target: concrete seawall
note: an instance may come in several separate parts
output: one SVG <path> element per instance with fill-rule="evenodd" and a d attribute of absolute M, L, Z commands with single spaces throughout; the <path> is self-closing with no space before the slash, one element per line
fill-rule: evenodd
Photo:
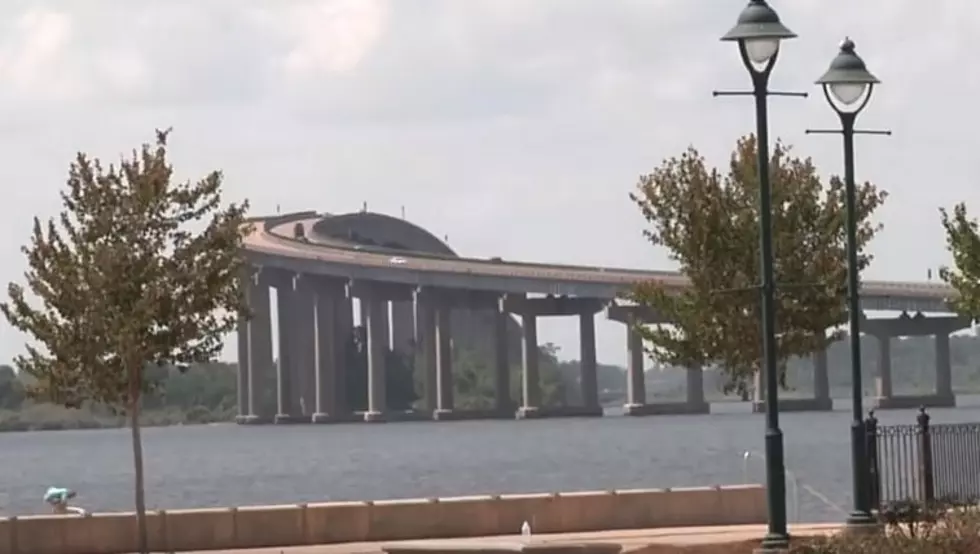
<path fill-rule="evenodd" d="M 190 551 L 443 538 L 518 534 L 524 520 L 530 522 L 535 533 L 560 533 L 667 527 L 755 524 L 766 522 L 765 490 L 758 485 L 660 490 L 656 489 L 392 500 L 368 502 L 335 502 L 315 504 L 156 511 L 148 513 L 149 546 L 155 551 Z M 36 515 L 0 519 L 0 554 L 123 554 L 136 551 L 136 519 L 134 513 L 104 513 L 86 516 Z"/>

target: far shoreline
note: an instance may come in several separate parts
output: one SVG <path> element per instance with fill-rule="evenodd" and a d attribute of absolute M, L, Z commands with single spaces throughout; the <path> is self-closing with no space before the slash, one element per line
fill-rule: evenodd
<path fill-rule="evenodd" d="M 128 427 L 125 418 L 76 411 L 48 405 L 37 405 L 26 410 L 18 411 L 0 411 L 0 435 L 8 433 L 29 433 L 51 431 L 82 431 L 120 429 Z M 235 418 L 227 414 L 209 414 L 184 412 L 177 410 L 153 411 L 142 413 L 142 428 L 213 425 L 235 425 Z M 736 397 L 709 395 L 708 401 L 713 404 L 738 404 L 746 402 Z M 831 397 L 839 403 L 849 398 L 843 389 L 834 391 Z M 683 397 L 651 395 L 651 400 L 664 401 L 682 401 Z M 980 390 L 959 390 L 955 392 L 959 396 L 980 396 Z M 620 408 L 617 403 L 603 406 L 607 409 Z M 78 413 L 78 419 L 68 416 L 74 413 Z M 800 397 L 798 394 L 790 394 L 790 398 Z M 47 413 L 53 409 L 58 413 Z M 961 407 L 968 408 L 973 404 Z M 789 391 L 797 393 L 802 391 Z"/>

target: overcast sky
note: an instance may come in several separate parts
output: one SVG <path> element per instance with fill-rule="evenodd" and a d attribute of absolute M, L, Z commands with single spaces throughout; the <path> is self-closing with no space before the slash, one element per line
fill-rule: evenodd
<path fill-rule="evenodd" d="M 153 137 L 154 127 L 174 126 L 172 156 L 178 175 L 191 179 L 217 167 L 225 171 L 227 196 L 250 199 L 256 215 L 290 210 L 355 211 L 366 201 L 370 210 L 399 214 L 443 237 L 463 256 L 653 268 L 669 267 L 665 253 L 652 249 L 641 237 L 643 221 L 627 197 L 639 176 L 691 144 L 722 165 L 737 137 L 754 129 L 752 102 L 744 98 L 712 99 L 712 89 L 746 89 L 749 80 L 732 44 L 719 42 L 746 3 L 741 0 L 146 0 L 4 1 L 0 6 L 0 176 L 5 199 L 0 205 L 0 282 L 23 279 L 24 261 L 19 249 L 29 235 L 32 215 L 55 216 L 69 161 L 78 149 L 109 160 Z M 784 23 L 801 36 L 784 46 L 772 80 L 775 89 L 818 92 L 812 83 L 826 68 L 844 35 L 850 35 L 870 68 L 883 82 L 858 126 L 895 131 L 892 138 L 862 137 L 857 141 L 858 178 L 872 180 L 892 194 L 877 215 L 886 226 L 872 246 L 877 257 L 867 277 L 924 281 L 927 270 L 948 262 L 937 209 L 964 200 L 980 211 L 977 177 L 980 8 L 977 0 L 910 1 L 772 0 Z M 838 137 L 803 135 L 804 128 L 837 125 L 820 94 L 807 99 L 773 98 L 770 131 L 815 158 L 824 174 L 836 173 L 842 164 Z M 577 357 L 577 327 L 572 318 L 540 323 L 540 340 L 558 342 L 569 357 Z M 600 361 L 625 361 L 624 328 L 605 322 L 598 328 Z M 0 362 L 21 351 L 24 338 L 0 326 Z"/>

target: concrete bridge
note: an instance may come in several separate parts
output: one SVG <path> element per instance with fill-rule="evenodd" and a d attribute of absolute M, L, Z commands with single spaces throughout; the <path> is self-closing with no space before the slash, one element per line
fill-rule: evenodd
<path fill-rule="evenodd" d="M 239 421 L 243 423 L 284 422 L 382 421 L 402 418 L 539 417 L 560 415 L 601 416 L 596 375 L 595 314 L 600 313 L 631 328 L 635 323 L 662 323 L 657 315 L 638 307 L 619 304 L 616 297 L 638 280 L 658 280 L 668 287 L 685 288 L 687 279 L 676 272 L 529 263 L 459 257 L 432 233 L 399 218 L 365 212 L 333 216 L 306 212 L 257 219 L 244 244 L 250 267 L 245 279 L 254 318 L 239 325 Z M 862 284 L 862 309 L 901 312 L 900 318 L 866 320 L 864 331 L 879 338 L 881 346 L 877 382 L 880 408 L 953 405 L 949 352 L 949 334 L 971 323 L 950 313 L 946 300 L 956 293 L 944 284 L 872 281 Z M 542 408 L 539 378 L 537 324 L 539 317 L 573 316 L 579 318 L 582 405 L 555 412 Z M 921 397 L 897 397 L 892 394 L 890 367 L 890 338 L 911 335 L 934 335 L 936 342 L 936 393 Z M 490 412 L 461 412 L 454 407 L 451 359 L 452 348 L 464 345 L 483 350 L 493 361 L 495 400 Z M 685 403 L 647 403 L 640 335 L 630 330 L 626 346 L 628 353 L 628 415 L 708 413 L 701 368 L 687 368 L 688 393 Z M 425 410 L 409 413 L 390 413 L 386 408 L 384 353 L 389 349 L 412 356 L 422 377 Z M 345 397 L 343 346 L 352 332 L 354 298 L 359 299 L 361 323 L 366 332 L 368 411 L 353 415 Z M 785 409 L 830 410 L 826 352 L 814 355 L 815 399 L 785 401 Z M 510 366 L 518 359 L 522 366 L 522 398 L 510 399 Z M 258 399 L 273 374 L 276 382 L 276 410 L 262 410 Z M 271 317 L 278 319 L 279 360 L 273 363 Z M 276 290 L 278 309 L 274 315 L 270 307 L 270 287 Z M 923 317 L 922 312 L 948 314 L 939 318 Z"/>

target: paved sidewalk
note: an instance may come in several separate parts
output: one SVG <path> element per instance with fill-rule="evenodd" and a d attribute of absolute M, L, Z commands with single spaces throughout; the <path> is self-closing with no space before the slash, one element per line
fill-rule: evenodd
<path fill-rule="evenodd" d="M 638 553 L 654 546 L 678 546 L 721 545 L 761 539 L 766 531 L 766 526 L 761 525 L 741 526 L 672 528 L 538 535 L 532 537 L 533 542 L 546 542 L 561 541 L 617 543 L 622 545 L 624 552 Z M 344 544 L 198 552 L 192 554 L 376 554 L 382 552 L 382 547 L 394 541 L 379 543 L 350 543 Z M 806 524 L 790 526 L 790 533 L 795 536 L 814 536 L 834 533 L 842 528 L 841 524 Z M 486 543 L 520 541 L 520 536 L 499 536 L 467 539 L 448 539 L 447 542 Z M 439 541 L 423 541 L 429 543 Z"/>

